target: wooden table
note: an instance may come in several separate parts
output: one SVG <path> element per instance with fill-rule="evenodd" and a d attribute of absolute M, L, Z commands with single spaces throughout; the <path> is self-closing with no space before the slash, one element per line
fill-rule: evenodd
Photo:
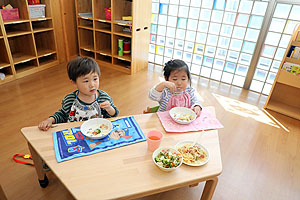
<path fill-rule="evenodd" d="M 183 164 L 181 167 L 173 172 L 165 172 L 160 170 L 152 161 L 152 152 L 148 151 L 146 141 L 87 156 L 82 157 L 59 163 L 56 162 L 52 137 L 53 132 L 73 127 L 80 126 L 81 122 L 75 122 L 60 124 L 46 132 L 40 131 L 37 126 L 24 128 L 21 130 L 27 141 L 35 166 L 39 179 L 44 179 L 44 173 L 40 157 L 42 158 L 74 197 L 76 199 L 129 199 L 142 197 L 186 186 L 197 185 L 198 182 L 206 181 L 203 193 L 200 199 L 211 199 L 218 181 L 217 176 L 221 174 L 222 170 L 222 166 L 218 135 L 218 130 L 207 131 L 198 141 L 207 148 L 210 154 L 210 160 L 206 165 L 199 167 L 192 167 Z M 156 114 L 143 114 L 139 115 L 133 115 L 142 130 L 144 134 L 153 129 L 158 130 L 164 133 L 164 137 L 160 146 L 173 146 L 177 143 L 184 140 L 193 140 L 198 136 L 199 132 L 180 133 L 166 133 L 163 128 Z"/>

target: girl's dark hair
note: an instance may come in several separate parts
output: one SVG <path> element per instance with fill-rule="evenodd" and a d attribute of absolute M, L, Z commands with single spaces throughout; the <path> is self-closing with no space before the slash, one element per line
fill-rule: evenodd
<path fill-rule="evenodd" d="M 81 76 L 86 75 L 92 72 L 94 72 L 98 74 L 100 77 L 100 71 L 99 67 L 97 63 L 94 59 L 87 57 L 77 57 L 69 62 L 67 68 L 69 79 L 75 82 L 76 82 L 77 78 Z"/>
<path fill-rule="evenodd" d="M 171 60 L 166 63 L 165 62 L 165 66 L 163 70 L 164 72 L 164 76 L 166 81 L 169 81 L 169 77 L 172 71 L 178 70 L 182 70 L 186 72 L 188 77 L 189 82 L 191 79 L 191 75 L 189 69 L 189 68 L 186 63 L 182 60 L 176 59 L 173 60 Z"/>

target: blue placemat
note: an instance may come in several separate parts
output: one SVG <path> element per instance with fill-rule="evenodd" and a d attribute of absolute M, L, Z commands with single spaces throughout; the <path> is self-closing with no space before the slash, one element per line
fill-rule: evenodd
<path fill-rule="evenodd" d="M 57 132 L 53 132 L 53 136 L 54 148 L 57 162 L 61 162 L 75 158 L 84 156 L 112 149 L 146 140 L 146 139 L 143 133 L 132 115 L 131 117 L 122 118 L 114 121 L 112 121 L 113 127 L 113 131 L 106 137 L 100 140 L 92 140 L 85 137 L 81 132 L 80 127 L 76 127 L 59 131 Z"/>

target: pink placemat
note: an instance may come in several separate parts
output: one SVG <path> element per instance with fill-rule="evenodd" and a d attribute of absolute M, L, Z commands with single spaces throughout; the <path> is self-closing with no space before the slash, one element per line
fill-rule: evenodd
<path fill-rule="evenodd" d="M 200 117 L 196 118 L 196 120 L 191 123 L 186 125 L 182 125 L 177 123 L 173 120 L 169 114 L 169 111 L 161 112 L 157 112 L 157 114 L 166 132 L 186 132 L 203 130 L 207 130 L 223 128 L 223 126 L 209 110 L 208 108 L 204 108 L 202 109 Z"/>

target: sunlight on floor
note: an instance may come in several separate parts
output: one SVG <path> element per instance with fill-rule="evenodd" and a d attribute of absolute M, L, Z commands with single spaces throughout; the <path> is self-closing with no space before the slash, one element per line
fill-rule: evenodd
<path fill-rule="evenodd" d="M 280 128 L 275 122 L 270 119 L 268 115 L 267 115 L 261 110 L 257 107 L 250 104 L 249 104 L 236 100 L 226 97 L 216 94 L 212 94 L 223 107 L 226 111 L 231 112 L 238 115 L 249 118 L 252 118 L 257 121 L 270 125 L 275 127 Z"/>

